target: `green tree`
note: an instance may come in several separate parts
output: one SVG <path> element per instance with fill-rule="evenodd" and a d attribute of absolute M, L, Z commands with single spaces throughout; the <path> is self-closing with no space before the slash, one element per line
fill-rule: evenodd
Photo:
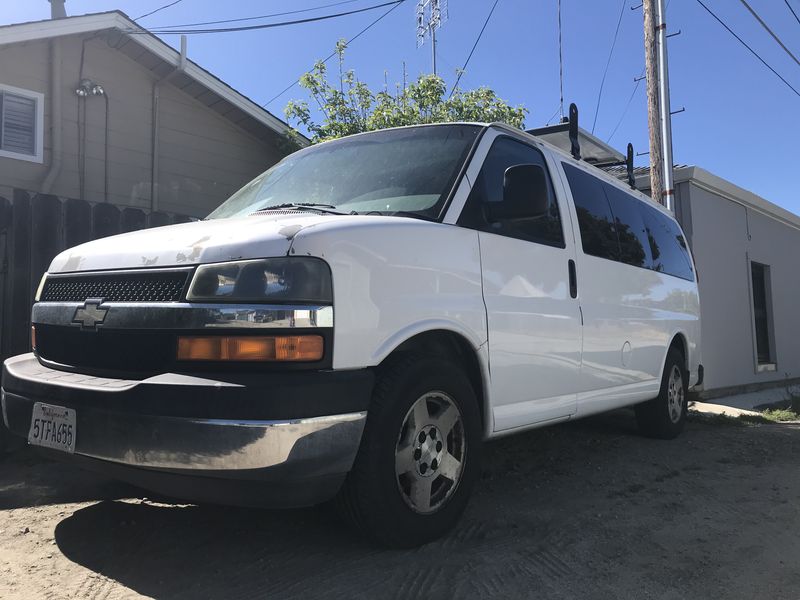
<path fill-rule="evenodd" d="M 307 101 L 290 101 L 284 110 L 288 119 L 303 127 L 311 134 L 313 143 L 329 140 L 356 133 L 406 125 L 459 121 L 502 122 L 523 129 L 527 108 L 510 106 L 486 86 L 467 91 L 456 88 L 448 95 L 444 79 L 435 75 L 421 75 L 415 82 L 396 88 L 395 94 L 385 90 L 374 93 L 367 85 L 356 78 L 354 70 L 344 70 L 345 40 L 340 40 L 336 47 L 339 68 L 338 81 L 331 83 L 325 61 L 317 61 L 312 70 L 301 77 L 299 82 L 308 92 L 321 113 L 322 121 L 316 121 Z"/>

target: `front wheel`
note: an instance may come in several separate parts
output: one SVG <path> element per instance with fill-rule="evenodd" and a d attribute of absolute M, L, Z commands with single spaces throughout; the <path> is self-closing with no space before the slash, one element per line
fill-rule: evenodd
<path fill-rule="evenodd" d="M 462 370 L 450 362 L 437 357 L 411 355 L 392 361 L 381 369 L 370 407 L 363 439 L 354 465 L 339 496 L 339 505 L 347 517 L 367 536 L 380 544 L 393 547 L 412 547 L 426 543 L 442 535 L 454 525 L 465 508 L 472 488 L 480 470 L 481 444 L 480 416 L 475 392 Z"/>
<path fill-rule="evenodd" d="M 667 355 L 659 395 L 654 399 L 635 406 L 636 416 L 640 431 L 646 436 L 664 439 L 672 439 L 678 436 L 684 427 L 688 408 L 688 376 L 682 354 L 674 349 L 670 349 Z"/>

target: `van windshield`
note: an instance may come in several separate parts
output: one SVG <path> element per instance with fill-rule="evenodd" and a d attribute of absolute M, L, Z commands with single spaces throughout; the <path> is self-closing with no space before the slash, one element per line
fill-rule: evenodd
<path fill-rule="evenodd" d="M 293 153 L 250 182 L 209 215 L 209 220 L 243 216 L 274 207 L 290 205 L 321 205 L 321 209 L 349 214 L 401 214 L 431 219 L 437 218 L 462 166 L 481 130 L 482 126 L 460 124 L 414 127 L 371 132 L 325 143 Z"/>

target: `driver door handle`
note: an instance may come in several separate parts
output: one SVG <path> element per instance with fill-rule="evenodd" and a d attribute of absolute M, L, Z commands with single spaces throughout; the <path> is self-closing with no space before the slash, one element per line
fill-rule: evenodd
<path fill-rule="evenodd" d="M 572 299 L 577 298 L 577 289 L 576 266 L 574 260 L 570 259 L 568 262 L 569 282 L 570 295 Z"/>

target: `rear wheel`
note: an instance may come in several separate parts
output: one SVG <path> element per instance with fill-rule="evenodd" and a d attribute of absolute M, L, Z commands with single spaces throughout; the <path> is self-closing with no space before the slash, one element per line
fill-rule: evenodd
<path fill-rule="evenodd" d="M 655 399 L 643 403 L 636 406 L 636 415 L 639 428 L 645 436 L 663 439 L 672 439 L 678 436 L 684 428 L 688 406 L 688 374 L 685 367 L 683 354 L 673 348 L 668 351 L 659 394 Z"/>
<path fill-rule="evenodd" d="M 441 358 L 414 355 L 391 361 L 380 373 L 370 407 L 363 439 L 354 465 L 338 498 L 340 507 L 348 518 L 368 537 L 383 545 L 395 547 L 411 547 L 426 543 L 442 535 L 456 523 L 464 509 L 480 468 L 481 442 L 480 419 L 476 396 L 468 379 L 459 367 Z"/>

